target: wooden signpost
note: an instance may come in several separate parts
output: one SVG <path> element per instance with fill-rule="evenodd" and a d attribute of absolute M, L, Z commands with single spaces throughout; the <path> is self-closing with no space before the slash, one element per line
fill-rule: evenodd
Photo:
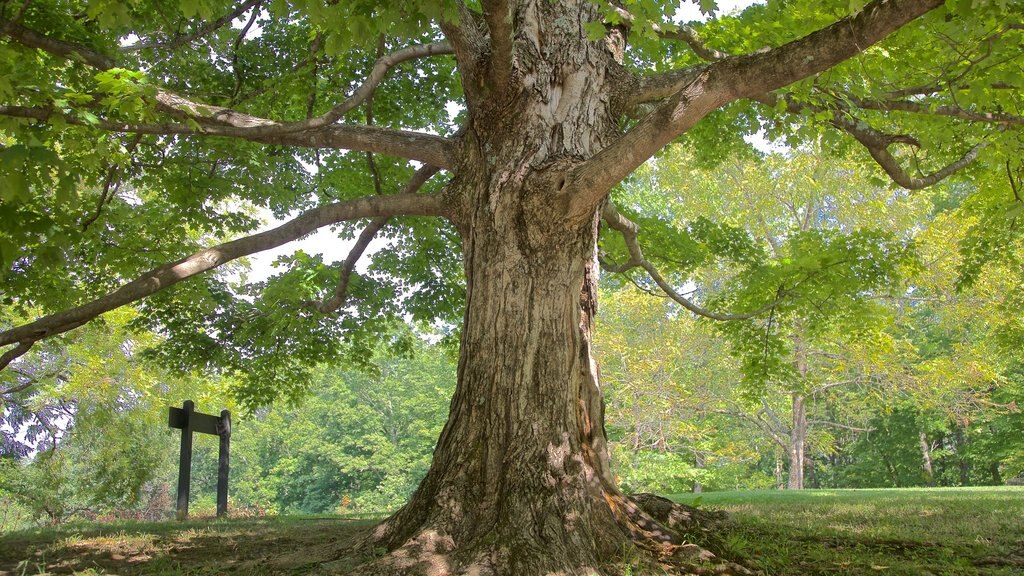
<path fill-rule="evenodd" d="M 177 496 L 177 520 L 185 520 L 188 515 L 192 451 L 192 433 L 204 433 L 219 436 L 218 480 L 217 491 L 217 517 L 224 516 L 227 512 L 228 481 L 229 469 L 229 445 L 231 430 L 230 412 L 223 409 L 219 417 L 194 411 L 194 401 L 189 400 L 184 402 L 182 408 L 169 407 L 169 427 L 182 429 Z"/>

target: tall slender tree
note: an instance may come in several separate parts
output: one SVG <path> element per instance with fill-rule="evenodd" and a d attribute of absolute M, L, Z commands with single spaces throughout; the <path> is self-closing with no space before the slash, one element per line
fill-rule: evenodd
<path fill-rule="evenodd" d="M 1019 154 L 1021 26 L 1014 3 L 928 0 L 774 2 L 711 22 L 702 29 L 672 23 L 676 2 L 561 0 L 331 2 L 51 0 L 1 3 L 0 94 L 4 131 L 1 248 L 5 298 L 45 304 L 53 313 L 0 332 L 0 367 L 9 365 L 42 339 L 73 329 L 107 311 L 146 299 L 144 319 L 171 334 L 165 360 L 250 374 L 245 400 L 264 402 L 301 380 L 303 367 L 330 359 L 393 314 L 461 322 L 458 383 L 431 469 L 408 504 L 371 533 L 373 544 L 390 552 L 359 567 L 355 573 L 582 574 L 601 572 L 631 545 L 669 553 L 683 539 L 668 520 L 655 519 L 618 490 L 610 473 L 597 367 L 590 348 L 596 304 L 597 242 L 601 222 L 623 238 L 630 258 L 615 269 L 641 268 L 688 310 L 722 320 L 764 313 L 787 295 L 783 284 L 743 310 L 712 310 L 684 297 L 644 254 L 637 226 L 620 212 L 608 193 L 637 167 L 678 137 L 693 138 L 711 150 L 765 120 L 794 139 L 828 129 L 857 141 L 893 180 L 909 189 L 927 186 L 978 161 L 979 170 Z M 334 267 L 301 253 L 286 259 L 287 271 L 237 299 L 219 277 L 175 286 L 241 257 L 287 243 L 322 227 L 369 219 L 347 256 Z M 394 238 L 379 267 L 360 275 L 354 268 L 370 239 L 381 232 Z M 291 217 L 277 228 L 254 234 L 253 204 Z M 450 120 L 448 102 L 460 102 L 466 110 Z M 234 239 L 205 249 L 202 242 L 225 235 Z"/>

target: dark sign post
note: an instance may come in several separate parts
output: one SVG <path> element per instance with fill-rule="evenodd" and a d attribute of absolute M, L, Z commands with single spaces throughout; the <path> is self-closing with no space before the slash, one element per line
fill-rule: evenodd
<path fill-rule="evenodd" d="M 231 430 L 230 412 L 222 409 L 221 417 L 195 412 L 193 400 L 184 401 L 182 408 L 169 407 L 169 426 L 182 430 L 177 497 L 177 518 L 184 521 L 188 515 L 192 451 L 192 433 L 203 433 L 220 436 L 217 497 L 217 516 L 224 516 L 227 512 L 228 477 L 229 473 L 229 445 Z"/>

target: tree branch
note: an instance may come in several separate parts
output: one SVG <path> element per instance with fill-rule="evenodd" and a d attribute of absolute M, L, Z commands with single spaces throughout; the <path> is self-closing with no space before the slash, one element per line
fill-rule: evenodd
<path fill-rule="evenodd" d="M 99 52 L 83 46 L 60 40 L 54 39 L 8 20 L 0 18 L 0 32 L 15 41 L 26 46 L 38 49 L 54 55 L 83 62 L 92 67 L 101 70 L 107 70 L 115 66 L 115 60 Z"/>
<path fill-rule="evenodd" d="M 35 379 L 29 379 L 24 382 L 7 389 L 0 390 L 0 396 L 6 396 L 20 392 L 29 388 L 33 386 L 39 382 Z M 0 365 L 0 370 L 2 370 L 5 365 Z"/>
<path fill-rule="evenodd" d="M 452 142 L 444 137 L 421 133 L 357 125 L 336 125 L 306 131 L 256 134 L 247 130 L 246 125 L 266 123 L 270 121 L 215 107 L 203 107 L 210 116 L 228 124 L 217 124 L 208 118 L 204 124 L 197 126 L 174 122 L 154 123 L 132 123 L 106 120 L 86 121 L 74 115 L 61 113 L 51 109 L 14 106 L 0 106 L 0 115 L 13 117 L 30 118 L 44 121 L 59 115 L 68 124 L 91 127 L 112 132 L 143 134 L 197 136 L 221 136 L 239 138 L 262 143 L 291 146 L 369 151 L 414 160 L 444 168 L 451 168 Z"/>
<path fill-rule="evenodd" d="M 165 49 L 171 51 L 201 38 L 221 28 L 253 8 L 258 6 L 263 0 L 248 0 L 231 12 L 212 22 L 208 23 L 189 34 L 179 35 L 169 40 L 143 43 L 139 42 L 131 45 L 120 47 L 122 52 L 129 53 L 151 48 L 156 49 Z"/>
<path fill-rule="evenodd" d="M 8 366 L 14 360 L 30 351 L 36 340 L 30 340 L 28 341 L 19 342 L 18 346 L 4 353 L 0 358 L 0 370 L 2 370 Z"/>
<path fill-rule="evenodd" d="M 895 99 L 874 100 L 861 98 L 847 94 L 845 98 L 859 108 L 886 112 L 896 111 L 943 116 L 966 120 L 973 122 L 979 122 L 1009 126 L 1024 126 L 1024 116 L 1000 112 L 977 112 L 956 106 L 942 105 L 930 105 L 926 103 Z"/>
<path fill-rule="evenodd" d="M 873 0 L 859 12 L 802 38 L 763 52 L 727 58 L 710 63 L 705 67 L 670 73 L 669 78 L 675 80 L 676 92 L 623 136 L 574 170 L 561 193 L 566 194 L 571 219 L 581 221 L 597 207 L 609 190 L 660 149 L 691 128 L 711 111 L 738 99 L 763 94 L 825 70 L 858 54 L 919 16 L 943 4 L 943 0 Z"/>
<path fill-rule="evenodd" d="M 287 129 L 301 130 L 313 129 L 331 125 L 338 121 L 347 113 L 365 101 L 370 96 L 392 68 L 399 64 L 410 60 L 439 55 L 446 55 L 455 54 L 452 46 L 447 42 L 437 42 L 435 43 L 410 46 L 378 58 L 375 63 L 370 73 L 364 81 L 347 99 L 333 107 L 330 111 L 320 117 L 316 117 L 303 122 L 296 123 Z"/>
<path fill-rule="evenodd" d="M 642 267 L 661 290 L 673 300 L 688 310 L 697 315 L 716 320 L 724 321 L 748 319 L 759 315 L 773 308 L 780 302 L 780 298 L 752 312 L 736 314 L 724 314 L 708 310 L 699 306 L 675 290 L 661 275 L 653 264 L 644 257 L 637 238 L 639 227 L 618 212 L 610 202 L 605 204 L 602 216 L 605 222 L 613 229 L 619 231 L 622 235 L 630 255 L 630 261 L 620 267 L 621 271 L 634 267 Z"/>
<path fill-rule="evenodd" d="M 459 15 L 458 22 L 444 20 L 440 22 L 439 26 L 454 50 L 457 65 L 463 79 L 462 83 L 466 90 L 465 96 L 468 104 L 472 106 L 479 103 L 483 97 L 477 87 L 483 87 L 486 83 L 487 70 L 481 68 L 487 59 L 489 49 L 486 31 L 486 25 L 482 15 L 467 8 L 463 0 L 455 0 Z"/>
<path fill-rule="evenodd" d="M 707 47 L 695 29 L 686 25 L 679 26 L 677 30 L 673 31 L 666 30 L 663 26 L 656 23 L 649 24 L 660 39 L 684 41 L 698 56 L 708 61 L 718 60 L 729 56 L 729 54 Z M 620 17 L 622 23 L 631 28 L 635 19 L 634 15 L 621 6 L 612 6 L 612 8 Z"/>
<path fill-rule="evenodd" d="M 409 47 L 378 59 L 367 79 L 351 96 L 324 115 L 297 122 L 279 122 L 246 114 L 224 107 L 202 104 L 161 88 L 156 89 L 155 101 L 157 109 L 180 119 L 195 122 L 198 127 L 182 123 L 131 123 L 100 120 L 90 124 L 68 114 L 59 114 L 70 124 L 88 124 L 109 131 L 145 134 L 200 134 L 240 138 L 265 143 L 372 151 L 420 161 L 444 168 L 450 167 L 446 152 L 438 147 L 445 138 L 425 135 L 413 136 L 417 141 L 399 145 L 399 141 L 406 140 L 415 133 L 374 128 L 362 128 L 361 137 L 347 141 L 354 146 L 346 145 L 347 136 L 360 134 L 360 128 L 334 125 L 344 114 L 365 101 L 392 67 L 406 60 L 440 54 L 452 54 L 451 46 L 444 42 Z M 0 32 L 23 44 L 66 58 L 77 58 L 100 70 L 108 70 L 117 65 L 113 60 L 85 47 L 54 39 L 0 18 Z M 45 120 L 57 113 L 51 110 L 13 106 L 0 106 L 0 115 L 31 118 Z M 385 147 L 377 148 L 370 144 L 366 130 L 383 137 L 380 141 Z M 296 136 L 298 132 L 307 136 Z"/>
<path fill-rule="evenodd" d="M 721 60 L 730 56 L 728 53 L 707 47 L 695 29 L 689 26 L 684 25 L 674 32 L 668 32 L 661 30 L 655 30 L 662 39 L 678 40 L 685 42 L 697 56 L 707 61 Z"/>
<path fill-rule="evenodd" d="M 741 411 L 735 410 L 716 409 L 711 412 L 718 414 L 736 417 L 754 424 L 758 428 L 772 441 L 779 445 L 784 449 L 788 446 L 788 440 L 775 430 L 772 429 L 770 424 L 766 422 L 761 418 L 757 418 Z"/>
<path fill-rule="evenodd" d="M 490 74 L 495 89 L 500 93 L 507 91 L 512 69 L 512 41 L 513 37 L 512 18 L 509 2 L 505 0 L 482 0 L 482 5 L 484 17 L 489 32 L 491 53 L 490 64 Z"/>
<path fill-rule="evenodd" d="M 16 352 L 7 362 L 24 353 L 34 342 L 75 328 L 110 310 L 135 302 L 166 288 L 243 256 L 277 247 L 308 234 L 321 227 L 359 218 L 404 215 L 427 216 L 447 216 L 446 210 L 439 196 L 410 194 L 368 197 L 322 206 L 308 211 L 274 229 L 214 246 L 145 273 L 111 293 L 75 308 L 43 317 L 33 322 L 0 332 L 0 346 L 18 343 L 18 347 L 5 354 L 4 359 Z"/>
<path fill-rule="evenodd" d="M 838 428 L 860 433 L 864 433 L 874 431 L 874 428 L 864 428 L 851 426 L 829 421 L 817 420 L 808 420 L 807 425 L 821 425 Z"/>
<path fill-rule="evenodd" d="M 324 314 L 335 312 L 343 306 L 347 298 L 347 289 L 356 264 L 362 256 L 369 244 L 380 230 L 386 225 L 390 218 L 385 216 L 374 218 L 360 234 L 345 260 L 341 262 L 338 283 L 331 298 L 314 304 L 315 309 Z M 402 195 L 415 194 L 439 169 L 432 166 L 422 166 L 402 190 Z"/>
<path fill-rule="evenodd" d="M 978 143 L 957 160 L 942 168 L 923 177 L 912 177 L 902 168 L 894 156 L 888 150 L 894 144 L 920 145 L 912 136 L 885 134 L 871 127 L 865 123 L 852 118 L 840 110 L 832 112 L 829 123 L 852 136 L 866 148 L 874 160 L 890 177 L 895 182 L 906 189 L 913 190 L 922 189 L 937 183 L 962 169 L 975 160 L 982 149 L 989 145 L 985 142 Z M 787 110 L 794 113 L 827 111 L 826 109 L 785 100 Z M 763 94 L 752 97 L 753 100 L 774 107 L 783 100 L 775 94 Z"/>

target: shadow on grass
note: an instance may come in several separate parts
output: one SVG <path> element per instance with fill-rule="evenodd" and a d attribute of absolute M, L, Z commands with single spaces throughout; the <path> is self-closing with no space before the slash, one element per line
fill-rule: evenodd
<path fill-rule="evenodd" d="M 258 519 L 194 521 L 187 522 L 95 524 L 69 526 L 54 530 L 25 531 L 0 537 L 0 576 L 51 574 L 184 575 L 226 574 L 230 573 L 251 575 L 310 574 L 318 566 L 343 556 L 366 530 L 375 524 L 377 520 L 357 520 L 335 517 L 270 517 Z"/>
<path fill-rule="evenodd" d="M 1012 487 L 974 488 L 771 491 L 710 493 L 674 496 L 678 500 L 728 512 L 735 526 L 726 539 L 730 552 L 773 576 L 855 575 L 964 576 L 1020 576 L 1024 570 L 1024 488 Z"/>

